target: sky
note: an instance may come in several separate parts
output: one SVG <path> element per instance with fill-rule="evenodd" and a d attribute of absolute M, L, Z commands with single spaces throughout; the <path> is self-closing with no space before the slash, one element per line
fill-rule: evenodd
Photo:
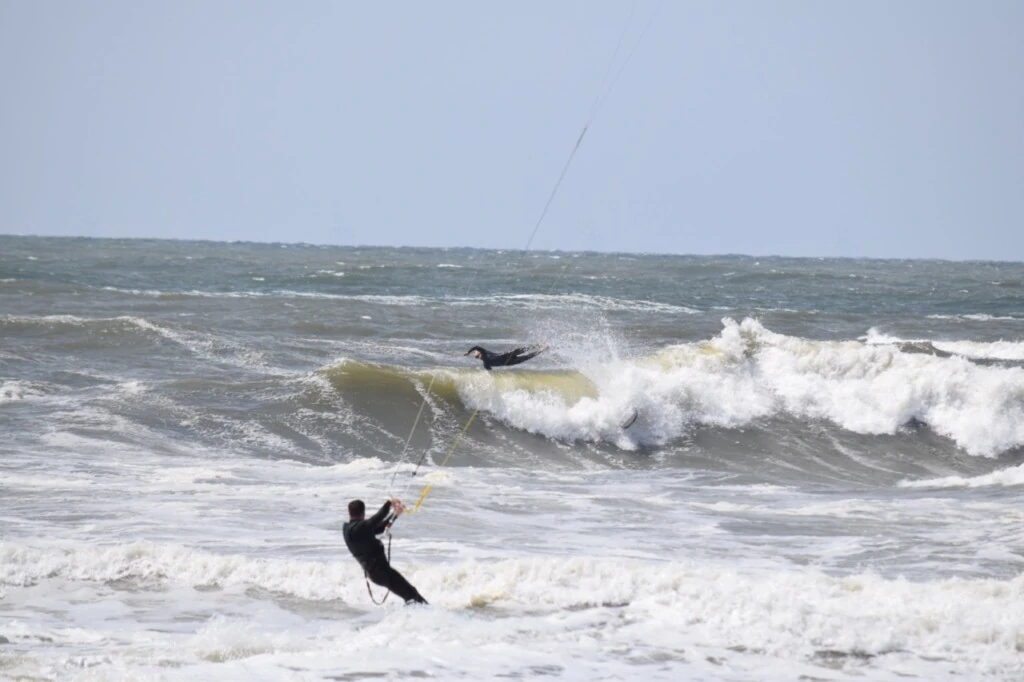
<path fill-rule="evenodd" d="M 0 0 L 0 233 L 297 242 L 328 244 L 766 255 L 1024 260 L 1024 2 L 1017 0 L 706 1 L 666 0 L 381 1 L 143 0 Z M 584 126 L 586 134 L 542 220 L 543 210 Z"/>

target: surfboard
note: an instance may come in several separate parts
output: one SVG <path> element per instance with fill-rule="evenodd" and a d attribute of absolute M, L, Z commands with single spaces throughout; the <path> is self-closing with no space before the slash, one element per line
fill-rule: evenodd
<path fill-rule="evenodd" d="M 620 421 L 620 427 L 625 430 L 632 426 L 638 417 L 638 411 L 634 408 L 630 408 Z"/>

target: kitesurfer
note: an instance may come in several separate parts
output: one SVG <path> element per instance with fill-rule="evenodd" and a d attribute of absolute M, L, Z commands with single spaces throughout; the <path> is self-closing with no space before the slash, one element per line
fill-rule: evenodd
<path fill-rule="evenodd" d="M 390 565 L 382 543 L 376 536 L 384 533 L 405 509 L 404 505 L 395 497 L 385 502 L 378 512 L 368 519 L 365 518 L 365 503 L 361 500 L 352 500 L 348 506 L 350 520 L 343 525 L 343 537 L 349 550 L 363 568 L 367 578 L 376 584 L 386 588 L 409 603 L 428 604 L 415 587 Z"/>
<path fill-rule="evenodd" d="M 485 369 L 490 370 L 494 367 L 509 366 L 520 364 L 538 355 L 547 349 L 547 345 L 516 348 L 508 352 L 499 354 L 477 346 L 472 347 L 466 354 L 482 360 Z"/>

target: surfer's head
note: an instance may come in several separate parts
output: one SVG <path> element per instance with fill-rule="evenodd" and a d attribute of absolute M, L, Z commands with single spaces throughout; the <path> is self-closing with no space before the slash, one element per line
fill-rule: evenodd
<path fill-rule="evenodd" d="M 467 351 L 466 355 L 472 354 L 474 358 L 481 358 L 484 350 L 481 346 L 474 346 L 468 351 Z"/>
<path fill-rule="evenodd" d="M 365 512 L 365 506 L 363 501 L 358 499 L 351 501 L 348 505 L 348 509 L 351 520 L 360 520 L 364 518 Z"/>

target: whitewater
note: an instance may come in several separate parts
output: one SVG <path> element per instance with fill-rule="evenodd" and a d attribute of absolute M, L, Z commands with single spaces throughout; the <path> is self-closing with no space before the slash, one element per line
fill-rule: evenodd
<path fill-rule="evenodd" d="M 0 680 L 289 680 L 558 678 L 568 680 L 1024 680 L 1024 264 L 527 252 L 0 236 Z M 340 534 L 348 500 L 362 498 L 373 509 L 391 494 L 413 503 L 430 484 L 423 506 L 394 525 L 393 562 L 432 605 L 374 604 Z M 552 349 L 519 367 L 486 371 L 464 352 L 477 343 L 496 351 L 546 341 Z"/>

